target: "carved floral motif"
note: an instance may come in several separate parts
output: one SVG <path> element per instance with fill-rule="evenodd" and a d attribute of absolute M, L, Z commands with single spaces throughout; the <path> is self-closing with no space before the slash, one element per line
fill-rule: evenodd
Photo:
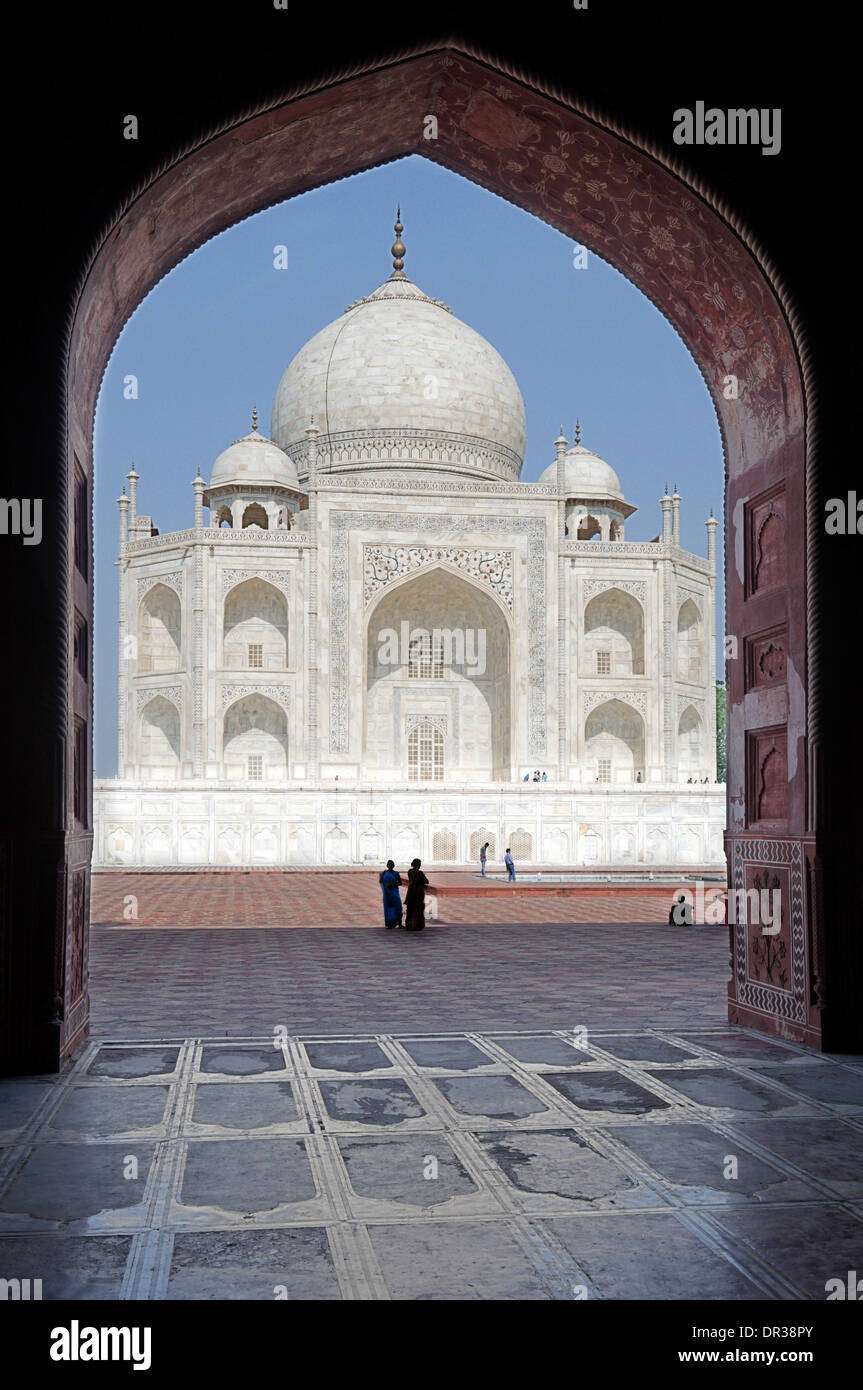
<path fill-rule="evenodd" d="M 461 549 L 449 546 L 435 547 L 416 546 L 366 545 L 364 549 L 364 599 L 366 606 L 380 590 L 395 579 L 441 561 L 453 565 L 485 583 L 499 596 L 511 612 L 513 607 L 513 557 L 511 551 Z"/>

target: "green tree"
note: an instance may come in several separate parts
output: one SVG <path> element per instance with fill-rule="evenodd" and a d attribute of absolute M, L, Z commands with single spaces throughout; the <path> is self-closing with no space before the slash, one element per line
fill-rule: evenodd
<path fill-rule="evenodd" d="M 716 774 L 717 782 L 725 783 L 726 779 L 726 689 L 724 681 L 716 680 Z"/>

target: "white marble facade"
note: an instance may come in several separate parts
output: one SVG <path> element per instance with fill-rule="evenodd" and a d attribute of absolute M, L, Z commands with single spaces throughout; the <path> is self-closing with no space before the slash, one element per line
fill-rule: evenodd
<path fill-rule="evenodd" d="M 120 640 L 118 778 L 95 783 L 96 864 L 362 864 L 390 857 L 452 864 L 472 860 L 478 833 L 534 864 L 721 864 L 725 789 L 715 785 L 715 519 L 707 520 L 707 557 L 680 548 L 680 496 L 662 496 L 660 536 L 647 543 L 624 539 L 631 512 L 613 468 L 579 442 L 556 439 L 553 459 L 534 485 L 519 482 L 525 447 L 524 405 L 514 376 L 489 343 L 407 279 L 397 237 L 393 273 L 374 294 L 354 304 L 299 351 L 281 378 L 268 440 L 257 427 L 218 456 L 208 483 L 194 479 L 194 525 L 162 536 L 138 509 L 136 472 L 120 500 Z"/>

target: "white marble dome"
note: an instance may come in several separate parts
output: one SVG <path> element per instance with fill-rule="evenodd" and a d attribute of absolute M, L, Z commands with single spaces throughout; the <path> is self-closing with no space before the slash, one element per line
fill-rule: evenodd
<path fill-rule="evenodd" d="M 294 489 L 298 488 L 297 470 L 292 460 L 274 443 L 263 436 L 255 427 L 249 435 L 235 441 L 217 457 L 213 466 L 210 482 L 211 489 L 223 486 L 251 484 L 257 486 L 273 486 Z"/>
<path fill-rule="evenodd" d="M 624 501 L 624 496 L 618 476 L 611 466 L 599 456 L 579 443 L 571 447 L 565 454 L 565 489 L 567 497 L 602 500 L 615 500 Z M 555 461 L 539 476 L 538 483 L 553 487 L 557 487 L 557 462 Z"/>
<path fill-rule="evenodd" d="M 305 432 L 312 416 L 320 435 L 321 467 L 412 465 L 465 468 L 517 480 L 524 455 L 526 432 L 524 403 L 515 377 L 496 349 L 439 301 L 430 298 L 398 271 L 371 295 L 355 303 L 302 347 L 286 369 L 276 393 L 271 422 L 271 437 L 294 458 L 303 475 L 308 444 Z"/>

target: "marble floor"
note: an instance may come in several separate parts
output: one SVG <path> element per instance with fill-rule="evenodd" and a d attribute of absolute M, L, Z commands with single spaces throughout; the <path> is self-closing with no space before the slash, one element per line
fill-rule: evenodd
<path fill-rule="evenodd" d="M 59 1076 L 12 1079 L 0 1088 L 0 1277 L 41 1280 L 43 1299 L 214 1300 L 824 1300 L 826 1281 L 863 1268 L 863 1058 L 821 1056 L 716 1022 L 639 1023 L 530 1028 L 517 1008 L 510 1027 L 364 1031 L 361 981 L 355 996 L 356 1027 L 341 1033 L 297 1033 L 282 1025 L 259 1035 L 95 1038 Z"/>

